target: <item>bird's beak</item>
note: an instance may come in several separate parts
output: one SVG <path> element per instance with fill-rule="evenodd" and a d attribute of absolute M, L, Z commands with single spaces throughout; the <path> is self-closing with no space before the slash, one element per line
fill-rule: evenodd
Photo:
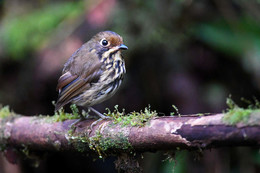
<path fill-rule="evenodd" d="M 124 50 L 127 50 L 128 48 L 126 45 L 122 44 L 117 48 Z"/>

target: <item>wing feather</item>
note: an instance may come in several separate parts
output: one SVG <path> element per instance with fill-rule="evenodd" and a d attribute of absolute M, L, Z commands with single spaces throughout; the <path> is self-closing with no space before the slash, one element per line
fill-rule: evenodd
<path fill-rule="evenodd" d="M 65 73 L 59 78 L 58 83 L 56 89 L 60 93 L 62 89 L 63 88 L 68 85 L 68 84 L 72 82 L 76 79 L 77 79 L 78 76 L 76 75 L 72 75 L 69 71 Z"/>
<path fill-rule="evenodd" d="M 74 74 L 74 75 L 69 71 L 65 72 L 58 81 L 57 89 L 60 91 L 57 103 L 56 104 L 55 111 L 60 109 L 63 106 L 67 104 L 73 100 L 74 98 L 78 96 L 91 87 L 91 83 L 99 82 L 98 81 L 104 69 L 103 64 L 104 63 L 99 62 L 91 68 L 87 70 L 80 75 Z"/>

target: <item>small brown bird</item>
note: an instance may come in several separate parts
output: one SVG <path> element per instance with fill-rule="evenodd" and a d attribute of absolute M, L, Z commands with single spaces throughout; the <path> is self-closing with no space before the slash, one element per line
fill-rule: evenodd
<path fill-rule="evenodd" d="M 115 94 L 121 83 L 126 72 L 124 59 L 121 54 L 121 50 L 125 50 L 129 48 L 123 44 L 123 40 L 121 36 L 114 32 L 110 31 L 105 31 L 97 34 L 91 39 L 80 47 L 69 59 L 65 64 L 63 70 L 62 74 L 58 81 L 57 89 L 59 93 L 58 99 L 55 107 L 55 111 L 59 110 L 60 108 L 69 103 L 73 103 L 79 106 L 87 107 L 90 110 L 94 112 L 102 118 L 106 118 L 105 116 L 97 111 L 91 107 L 108 99 Z"/>

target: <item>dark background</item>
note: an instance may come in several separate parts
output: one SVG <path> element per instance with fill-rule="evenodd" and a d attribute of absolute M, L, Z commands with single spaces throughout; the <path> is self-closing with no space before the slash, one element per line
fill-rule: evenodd
<path fill-rule="evenodd" d="M 41 114 L 46 115 L 53 115 L 54 107 L 51 102 L 57 99 L 56 85 L 64 63 L 72 54 L 77 49 L 99 31 L 108 30 L 114 31 L 121 35 L 129 49 L 123 52 L 126 62 L 127 74 L 119 91 L 109 100 L 94 107 L 103 113 L 107 107 L 113 109 L 114 105 L 119 105 L 120 109 L 125 108 L 127 112 L 142 110 L 150 104 L 152 109 L 164 115 L 168 115 L 175 110 L 171 106 L 176 105 L 181 114 L 206 113 L 223 112 L 226 108 L 226 98 L 232 95 L 232 99 L 239 105 L 247 106 L 240 98 L 251 100 L 260 98 L 260 2 L 256 0 L 249 1 L 237 0 L 167 0 L 163 1 L 155 0 L 101 0 L 97 1 L 91 0 L 80 1 L 42 0 L 38 1 L 28 0 L 0 0 L 0 104 L 9 105 L 15 112 L 29 116 Z M 168 161 L 162 161 L 167 157 L 161 152 L 144 154 L 144 158 L 140 160 L 145 172 L 177 172 L 242 172 L 252 173 L 260 171 L 260 154 L 257 148 L 235 147 L 207 151 L 203 152 L 203 157 L 198 157 L 198 153 L 179 152 L 176 157 L 176 163 Z M 38 168 L 31 167 L 31 160 L 23 160 L 17 165 L 8 164 L 4 158 L 0 158 L 0 172 L 33 172 L 37 173 L 48 172 L 115 172 L 113 162 L 116 158 L 110 158 L 93 162 L 93 158 L 76 155 L 69 153 L 50 153 L 43 157 Z"/>

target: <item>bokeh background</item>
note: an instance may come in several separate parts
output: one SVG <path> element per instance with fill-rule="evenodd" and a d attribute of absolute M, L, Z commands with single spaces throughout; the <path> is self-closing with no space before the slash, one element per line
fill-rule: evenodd
<path fill-rule="evenodd" d="M 125 108 L 127 112 L 143 110 L 148 104 L 161 115 L 168 115 L 175 110 L 171 106 L 176 106 L 181 114 L 206 113 L 221 112 L 226 109 L 226 98 L 232 95 L 232 99 L 238 104 L 243 106 L 247 104 L 240 99 L 245 98 L 249 100 L 260 99 L 260 0 L 247 1 L 241 0 L 167 0 L 163 1 L 157 0 L 66 0 L 0 0 L 0 104 L 9 105 L 15 112 L 29 116 L 38 114 L 53 115 L 54 107 L 51 102 L 57 99 L 56 85 L 63 66 L 72 53 L 99 31 L 112 30 L 123 36 L 125 44 L 130 48 L 123 52 L 126 62 L 127 74 L 119 91 L 109 100 L 94 107 L 102 112 L 107 108 L 113 109 L 114 105 L 119 105 L 119 108 Z M 145 171 L 150 173 L 183 172 L 247 173 L 260 172 L 260 156 L 258 148 L 234 147 L 217 149 L 203 152 L 201 157 L 197 152 L 193 153 L 186 151 L 176 153 L 176 162 L 165 160 L 167 156 L 163 153 L 145 153 L 140 161 Z M 114 157 L 95 161 L 90 157 L 81 156 L 70 153 L 49 153 L 44 155 L 38 167 L 33 167 L 32 159 L 23 159 L 16 165 L 9 164 L 2 156 L 0 160 L 0 172 L 15 173 L 26 172 L 30 173 L 59 172 L 117 172 L 114 168 Z"/>

